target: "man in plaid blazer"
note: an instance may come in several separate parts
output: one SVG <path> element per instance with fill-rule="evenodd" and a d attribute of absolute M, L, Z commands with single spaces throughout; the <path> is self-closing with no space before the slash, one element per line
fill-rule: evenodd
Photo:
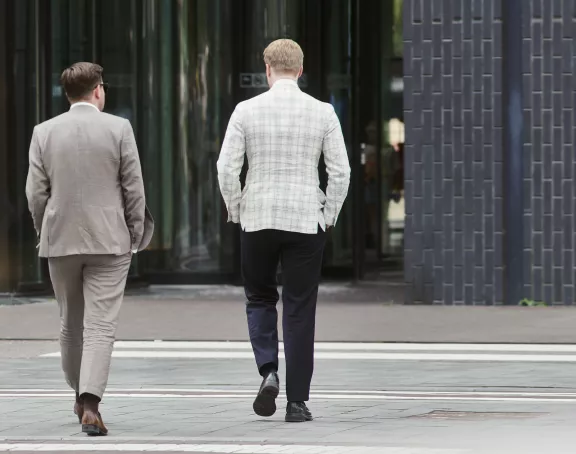
<path fill-rule="evenodd" d="M 279 297 L 276 278 L 277 264 L 281 262 L 283 281 L 283 330 L 286 364 L 287 422 L 311 421 L 312 416 L 305 403 L 308 399 L 313 370 L 316 302 L 327 229 L 335 225 L 349 187 L 350 167 L 339 120 L 332 106 L 321 102 L 300 91 L 297 82 L 302 73 L 303 54 L 299 45 L 292 40 L 282 39 L 270 44 L 264 52 L 269 91 L 250 100 L 238 104 L 230 120 L 217 166 L 221 192 L 229 213 L 228 221 L 241 224 L 241 266 L 247 300 L 247 314 L 250 337 L 258 368 L 264 380 L 254 403 L 254 412 L 261 416 L 272 416 L 276 410 L 275 398 L 279 395 L 277 305 Z M 326 194 L 319 187 L 318 163 L 323 153 L 329 179 Z M 245 187 L 241 190 L 240 175 L 246 153 L 249 165 Z"/>

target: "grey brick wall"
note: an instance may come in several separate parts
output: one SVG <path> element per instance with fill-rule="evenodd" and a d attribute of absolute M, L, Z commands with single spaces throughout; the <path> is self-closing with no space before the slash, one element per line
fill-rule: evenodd
<path fill-rule="evenodd" d="M 501 0 L 404 0 L 404 27 L 405 119 L 406 135 L 405 158 L 406 177 L 405 275 L 407 286 L 406 302 L 448 304 L 498 304 L 503 300 L 502 223 L 502 44 Z"/>
<path fill-rule="evenodd" d="M 576 101 L 576 84 L 574 77 L 576 66 L 576 0 L 531 0 L 526 2 L 523 18 L 523 45 L 524 165 L 524 207 L 525 211 L 524 234 L 524 284 L 527 297 L 550 304 L 574 304 L 576 227 L 576 161 L 575 157 Z"/>
<path fill-rule="evenodd" d="M 501 0 L 404 0 L 404 37 L 406 148 L 406 230 L 405 273 L 407 284 L 407 302 L 449 304 L 499 304 L 503 302 L 503 243 L 505 227 L 503 223 L 502 76 L 502 33 Z M 574 143 L 576 139 L 576 42 L 576 0 L 527 0 L 523 3 L 522 32 L 524 135 L 524 293 L 527 298 L 552 304 L 574 304 L 576 226 L 576 164 Z"/>

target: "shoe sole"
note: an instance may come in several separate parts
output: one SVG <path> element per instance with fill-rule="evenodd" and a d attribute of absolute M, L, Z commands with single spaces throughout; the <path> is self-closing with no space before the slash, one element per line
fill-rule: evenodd
<path fill-rule="evenodd" d="M 89 436 L 105 436 L 108 434 L 103 432 L 102 431 L 97 425 L 87 424 L 82 424 L 82 432 L 87 434 Z"/>
<path fill-rule="evenodd" d="M 265 417 L 269 417 L 275 414 L 276 410 L 276 405 L 275 400 L 279 394 L 279 388 L 272 386 L 267 386 L 260 391 L 257 396 L 253 404 L 253 409 L 255 413 L 259 416 Z"/>
<path fill-rule="evenodd" d="M 287 414 L 285 418 L 286 423 L 287 422 L 298 423 L 312 421 L 314 417 L 310 416 L 300 415 L 301 414 L 295 415 Z"/>

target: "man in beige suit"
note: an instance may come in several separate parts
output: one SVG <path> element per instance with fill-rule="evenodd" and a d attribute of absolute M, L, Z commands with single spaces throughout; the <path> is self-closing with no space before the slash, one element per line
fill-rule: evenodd
<path fill-rule="evenodd" d="M 103 113 L 107 86 L 102 79 L 102 67 L 91 63 L 76 63 L 62 73 L 61 81 L 71 106 L 69 111 L 35 127 L 30 148 L 30 163 L 26 192 L 35 228 L 39 236 L 39 256 L 49 258 L 50 274 L 61 315 L 61 342 L 62 364 L 67 382 L 76 393 L 75 411 L 82 425 L 82 430 L 89 435 L 106 435 L 107 431 L 99 412 L 99 404 L 107 384 L 116 328 L 132 254 L 147 247 L 153 231 L 153 222 L 146 209 L 144 188 L 139 157 L 132 128 L 128 120 Z"/>

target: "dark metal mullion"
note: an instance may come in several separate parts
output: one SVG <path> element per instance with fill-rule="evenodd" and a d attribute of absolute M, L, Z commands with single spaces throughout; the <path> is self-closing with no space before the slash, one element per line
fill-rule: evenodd
<path fill-rule="evenodd" d="M 36 57 L 35 61 L 36 71 L 36 123 L 40 123 L 49 119 L 51 115 L 52 88 L 51 53 L 51 10 L 50 12 L 51 3 L 46 1 L 36 0 L 35 11 L 35 37 Z M 48 279 L 49 273 L 47 260 L 38 258 L 39 273 L 38 276 L 38 284 L 45 284 L 49 285 Z"/>
<path fill-rule="evenodd" d="M 3 102 L 0 106 L 0 170 L 0 176 L 2 183 L 0 191 L 5 191 L 6 208 L 0 220 L 0 255 L 4 257 L 4 264 L 1 269 L 0 282 L 0 292 L 12 292 L 16 286 L 15 277 L 15 242 L 11 240 L 11 231 L 15 223 L 11 220 L 15 218 L 16 209 L 11 208 L 11 193 L 10 189 L 13 183 L 11 167 L 11 153 L 7 151 L 16 149 L 13 124 L 15 115 L 12 111 L 13 101 L 13 82 L 15 46 L 14 38 L 15 28 L 14 24 L 15 20 L 14 0 L 10 0 L 0 3 L 0 47 L 0 79 L 4 81 L 0 89 L 0 98 Z"/>
<path fill-rule="evenodd" d="M 101 46 L 102 38 L 102 8 L 97 0 L 92 0 L 90 5 L 91 29 L 91 45 L 92 61 L 101 64 L 102 62 L 102 44 Z"/>
<path fill-rule="evenodd" d="M 359 55 L 360 45 L 360 33 L 359 20 L 360 0 L 352 0 L 351 28 L 352 42 L 352 107 L 351 111 L 352 117 L 352 138 L 351 181 L 353 224 L 352 228 L 353 244 L 353 280 L 358 281 L 363 278 L 364 270 L 364 246 L 365 242 L 364 237 L 364 211 L 363 207 L 364 199 L 362 191 L 362 170 L 360 138 L 360 110 L 359 105 L 360 99 L 359 95 L 360 91 L 359 83 L 360 75 Z"/>
<path fill-rule="evenodd" d="M 18 124 L 23 125 L 26 132 L 31 131 L 30 123 L 36 123 L 32 107 L 31 90 L 27 90 L 26 87 L 33 86 L 34 82 L 30 55 L 33 42 L 30 31 L 35 28 L 34 16 L 26 13 L 36 5 L 32 0 L 18 3 L 14 0 L 14 18 L 15 26 L 13 32 L 15 39 L 13 92 L 14 98 L 21 101 L 10 103 L 14 108 L 13 131 L 15 131 L 14 138 L 14 150 L 25 151 L 27 147 L 25 134 L 15 128 Z M 24 280 L 24 246 L 25 242 L 24 217 L 19 211 L 25 206 L 22 192 L 17 190 L 22 184 L 21 175 L 25 174 L 20 153 L 12 153 L 12 182 L 9 186 L 10 190 L 9 199 L 14 201 L 16 206 L 17 220 L 14 224 L 12 230 L 13 234 L 12 255 L 17 263 L 19 262 L 18 271 L 14 273 L 14 283 L 18 292 L 28 284 Z"/>
<path fill-rule="evenodd" d="M 58 70 L 60 72 L 74 62 L 70 62 L 71 48 L 70 44 L 71 38 L 70 13 L 69 15 L 70 7 L 70 0 L 67 0 L 61 3 L 59 12 L 60 16 L 60 26 L 62 31 L 61 40 L 60 38 L 61 51 Z M 60 98 L 60 109 L 63 113 L 68 107 L 68 102 L 63 87 L 62 89 L 62 95 Z"/>
<path fill-rule="evenodd" d="M 236 57 L 236 69 L 233 75 L 233 89 L 236 94 L 235 104 L 243 100 L 242 95 L 238 86 L 237 74 L 244 71 L 244 63 L 247 59 L 246 55 L 247 49 L 247 33 L 244 32 L 248 28 L 246 25 L 247 17 L 247 13 L 251 11 L 245 0 L 231 2 L 237 9 L 232 16 L 235 23 L 234 28 L 238 31 L 233 42 L 233 51 Z M 233 230 L 233 258 L 234 264 L 233 268 L 234 282 L 238 284 L 242 283 L 241 268 L 241 246 L 240 227 L 234 225 Z M 244 164 L 243 174 L 246 167 L 246 161 Z M 240 176 L 242 181 L 243 175 Z"/>
<path fill-rule="evenodd" d="M 36 124 L 49 119 L 51 112 L 50 106 L 52 94 L 51 91 L 51 40 L 50 27 L 51 21 L 46 19 L 46 17 L 50 18 L 50 2 L 36 0 L 35 9 L 35 28 L 36 54 L 35 63 L 36 69 L 35 73 L 36 77 Z"/>
<path fill-rule="evenodd" d="M 137 74 L 145 74 L 145 68 L 146 62 L 143 57 L 143 51 L 144 43 L 142 31 L 144 20 L 144 5 L 148 2 L 144 1 L 138 0 L 133 2 L 134 11 L 132 11 L 134 22 L 135 50 L 136 55 L 135 58 L 136 62 Z M 135 123 L 133 127 L 137 141 L 144 146 L 144 115 L 144 85 L 147 78 L 135 77 L 136 89 L 136 98 L 134 99 L 135 119 Z M 146 254 L 135 257 L 134 269 L 132 277 L 139 278 L 144 271 L 146 263 Z M 158 164 L 154 169 L 161 169 Z M 157 216 L 162 214 L 160 212 Z"/>
<path fill-rule="evenodd" d="M 378 55 L 376 67 L 376 85 L 375 89 L 377 94 L 376 109 L 376 165 L 377 169 L 376 174 L 376 201 L 377 205 L 376 210 L 376 224 L 377 228 L 376 235 L 376 260 L 378 261 L 382 252 L 382 222 L 384 218 L 382 211 L 382 197 L 388 197 L 388 194 L 382 194 L 382 151 L 383 147 L 382 126 L 382 68 L 381 59 L 389 57 L 384 55 L 382 43 L 383 31 L 383 26 L 376 26 L 376 55 Z M 376 1 L 376 11 L 373 15 L 379 20 L 382 16 L 381 12 L 382 6 L 382 2 Z"/>
<path fill-rule="evenodd" d="M 39 49 L 39 72 L 42 85 L 40 95 L 41 99 L 40 103 L 41 107 L 41 121 L 47 120 L 51 117 L 52 109 L 52 50 L 51 45 L 52 41 L 51 30 L 51 17 L 50 2 L 39 1 L 42 6 L 39 10 L 39 14 L 40 18 L 39 23 L 40 34 L 38 43 Z"/>
<path fill-rule="evenodd" d="M 222 39 L 221 49 L 226 49 L 226 52 L 222 55 L 226 55 L 225 62 L 221 66 L 226 68 L 225 72 L 231 79 L 230 92 L 226 83 L 222 78 L 221 92 L 229 95 L 221 97 L 221 111 L 219 129 L 221 141 L 225 135 L 229 119 L 235 106 L 235 102 L 238 96 L 237 90 L 238 84 L 236 76 L 241 70 L 238 54 L 235 46 L 240 40 L 241 35 L 239 30 L 238 15 L 236 14 L 237 2 L 226 2 L 221 10 L 222 18 L 222 23 L 228 28 L 229 33 L 223 30 L 227 29 L 221 27 Z M 220 249 L 219 261 L 221 270 L 230 258 L 224 245 L 232 247 L 232 253 L 233 263 L 232 267 L 227 269 L 226 273 L 233 276 L 233 280 L 240 282 L 240 270 L 236 268 L 236 244 L 235 231 L 231 231 L 230 226 L 227 221 L 228 214 L 223 200 L 219 197 L 220 220 L 220 236 L 222 240 L 222 246 Z"/>
<path fill-rule="evenodd" d="M 230 35 L 222 31 L 222 26 L 220 27 L 221 55 L 227 55 L 226 60 L 220 64 L 220 69 L 226 68 L 222 73 L 229 74 L 232 78 L 232 83 L 236 82 L 234 76 L 237 72 L 233 56 L 235 53 L 230 44 L 236 42 L 235 34 L 236 26 L 231 19 L 236 17 L 231 12 L 232 5 L 228 2 L 220 9 L 221 19 L 221 23 L 229 27 Z M 220 267 L 222 269 L 226 260 L 226 251 L 225 246 L 227 239 L 228 232 L 227 213 L 224 208 L 224 204 L 221 198 L 219 198 L 216 206 L 220 212 L 220 222 L 219 229 L 221 241 L 218 255 Z M 227 120 L 231 114 L 230 110 L 232 107 L 227 102 L 228 96 L 222 96 L 220 102 L 219 135 L 221 141 L 225 134 L 227 125 Z M 221 93 L 225 92 L 221 78 L 220 87 Z M 226 49 L 231 53 L 228 56 L 222 49 Z M 233 92 L 226 95 L 233 96 Z"/>
<path fill-rule="evenodd" d="M 147 2 L 138 0 L 132 0 L 133 9 L 134 33 L 133 32 L 135 47 L 135 66 L 137 74 L 145 74 L 144 70 L 145 62 L 143 56 L 143 51 L 144 43 L 142 37 L 142 31 L 144 18 L 143 9 L 143 5 Z M 134 117 L 136 125 L 133 125 L 138 143 L 143 143 L 143 124 L 144 91 L 143 89 L 144 83 L 141 77 L 134 77 L 136 87 L 134 88 L 135 98 L 133 101 L 136 114 Z"/>
<path fill-rule="evenodd" d="M 172 126 L 172 151 L 173 155 L 172 164 L 172 176 L 178 175 L 179 157 L 179 114 L 180 85 L 181 81 L 178 76 L 173 86 L 172 96 L 174 101 L 172 104 Z M 173 4 L 171 10 L 171 23 L 172 35 L 171 37 L 174 49 L 172 61 L 172 73 L 177 76 L 179 75 L 180 65 L 180 38 L 179 19 L 180 5 Z M 170 268 L 173 264 L 175 255 L 177 249 L 176 240 L 178 233 L 178 227 L 177 217 L 179 214 L 178 204 L 174 204 L 173 217 L 171 237 L 172 250 L 169 257 L 165 259 L 164 265 Z M 172 193 L 177 201 L 179 194 L 179 179 L 175 177 L 172 180 Z"/>
<path fill-rule="evenodd" d="M 515 305 L 523 298 L 523 209 L 523 153 L 522 134 L 523 126 L 522 93 L 522 8 L 523 0 L 508 0 L 502 3 L 503 13 L 503 92 L 502 103 L 504 125 L 503 132 L 503 158 L 504 162 L 503 183 L 505 239 L 504 244 L 504 304 Z"/>

